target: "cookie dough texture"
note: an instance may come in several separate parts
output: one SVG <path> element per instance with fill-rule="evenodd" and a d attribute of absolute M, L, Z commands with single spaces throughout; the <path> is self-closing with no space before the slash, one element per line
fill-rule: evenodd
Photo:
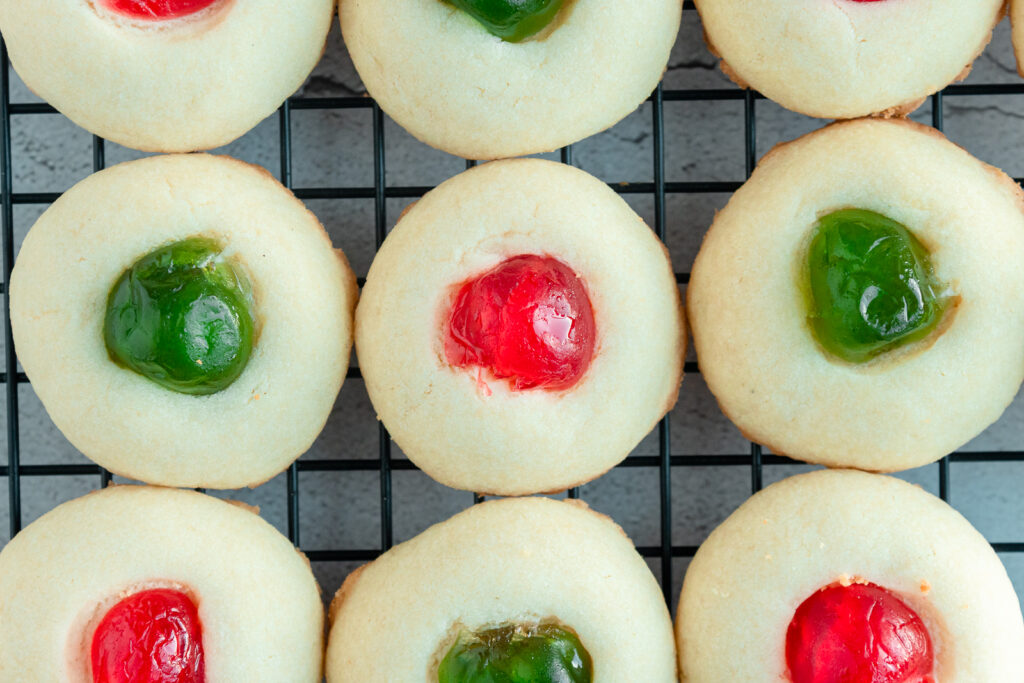
<path fill-rule="evenodd" d="M 609 519 L 579 503 L 537 498 L 494 500 L 473 507 L 433 527 L 350 575 L 331 604 L 331 627 L 326 660 L 327 683 L 374 681 L 413 683 L 436 680 L 437 666 L 461 628 L 474 630 L 509 622 L 554 619 L 574 629 L 594 661 L 594 683 L 648 682 L 673 683 L 677 680 L 671 621 L 658 584 L 624 532 Z"/>
<path fill-rule="evenodd" d="M 17 355 L 54 423 L 80 452 L 117 474 L 147 482 L 174 486 L 228 488 L 259 484 L 275 475 L 308 449 L 325 424 L 345 375 L 352 336 L 352 317 L 357 291 L 354 275 L 313 214 L 264 170 L 224 157 L 181 155 L 148 158 L 115 166 L 79 182 L 48 209 L 29 232 L 18 255 L 11 282 L 11 316 Z M 223 391 L 204 397 L 175 393 L 110 360 L 102 333 L 109 291 L 121 274 L 137 260 L 160 246 L 198 235 L 212 237 L 224 244 L 224 257 L 238 259 L 253 285 L 259 332 L 252 354 L 241 375 Z"/>
<path fill-rule="evenodd" d="M 318 588 L 306 560 L 284 537 L 250 510 L 195 492 L 151 487 L 115 486 L 63 504 L 24 529 L 0 552 L 0 681 L 91 683 L 89 652 L 93 631 L 107 610 L 128 594 L 156 587 L 183 590 L 196 603 L 201 621 L 207 680 L 228 683 L 320 682 L 323 645 L 323 610 Z"/>
<path fill-rule="evenodd" d="M 321 57 L 333 15 L 334 0 L 221 0 L 210 9 L 185 18 L 158 22 L 131 21 L 103 7 L 98 0 L 0 0 L 0 26 L 14 67 L 30 89 L 86 130 L 129 147 L 147 151 L 178 152 L 208 149 L 225 144 L 242 135 L 271 113 L 300 86 Z"/>
<path fill-rule="evenodd" d="M 665 247 L 628 205 L 603 183 L 578 169 L 534 159 L 491 162 L 463 173 L 440 185 L 407 211 L 387 239 L 370 268 L 356 316 L 357 355 L 373 406 L 403 452 L 429 475 L 448 486 L 485 493 L 512 495 L 562 490 L 599 476 L 624 458 L 675 402 L 681 378 L 686 336 L 677 286 Z M 523 254 L 549 255 L 571 266 L 584 282 L 594 313 L 597 338 L 593 363 L 578 383 L 566 391 L 510 390 L 508 381 L 479 377 L 476 368 L 456 369 L 446 363 L 442 338 L 457 287 L 508 258 Z"/>
<path fill-rule="evenodd" d="M 892 591 L 917 612 L 926 624 L 935 647 L 936 680 L 949 683 L 1024 680 L 1024 628 L 1019 603 L 1004 568 L 988 543 L 961 515 L 933 495 L 897 479 L 858 471 L 817 471 L 775 483 L 746 502 L 708 537 L 689 566 L 679 602 L 676 627 L 682 679 L 690 683 L 733 681 L 773 683 L 786 679 L 785 634 L 798 606 L 815 591 L 832 583 L 865 580 Z"/>
<path fill-rule="evenodd" d="M 536 37 L 520 43 L 508 43 L 492 35 L 470 15 L 441 0 L 340 0 L 339 11 L 345 42 L 364 84 L 386 113 L 418 139 L 434 147 L 470 159 L 494 159 L 550 151 L 606 129 L 636 109 L 653 91 L 663 74 L 680 25 L 682 0 L 569 0 L 551 26 Z"/>
<path fill-rule="evenodd" d="M 879 2 L 858 2 L 851 0 L 695 0 L 710 48 L 723 59 L 723 70 L 741 85 L 752 87 L 788 109 L 823 118 L 852 118 L 876 113 L 903 114 L 916 108 L 926 97 L 965 75 L 990 39 L 993 28 L 1003 16 L 1004 0 L 886 0 Z"/>
<path fill-rule="evenodd" d="M 688 312 L 702 373 L 724 412 L 749 438 L 769 445 L 774 452 L 811 462 L 878 471 L 907 469 L 934 461 L 964 444 L 997 419 L 1015 395 L 1024 377 L 1024 224 L 1021 190 L 1006 174 L 975 159 L 934 130 L 908 122 L 873 119 L 835 124 L 771 151 L 715 220 L 696 259 L 688 291 Z M 819 216 L 848 207 L 872 210 L 904 224 L 929 251 L 937 279 L 951 288 L 960 301 L 929 337 L 860 365 L 840 362 L 823 350 L 812 335 L 802 280 L 806 272 L 806 248 Z"/>

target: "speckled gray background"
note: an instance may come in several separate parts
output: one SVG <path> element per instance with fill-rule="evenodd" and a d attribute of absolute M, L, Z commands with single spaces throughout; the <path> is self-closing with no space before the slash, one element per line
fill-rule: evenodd
<path fill-rule="evenodd" d="M 665 104 L 666 174 L 668 181 L 741 181 L 744 176 L 744 101 L 722 101 L 669 102 Z M 303 549 L 376 549 L 381 543 L 380 478 L 376 472 L 309 472 L 300 474 L 300 530 Z M 373 185 L 372 113 L 367 109 L 292 112 L 293 182 L 299 188 Z M 15 193 L 63 191 L 92 172 L 92 137 L 59 115 L 20 115 L 11 122 Z M 1017 177 L 1024 176 L 1024 94 L 945 98 L 945 130 L 952 140 Z M 951 464 L 951 502 L 991 541 L 1024 541 L 1024 463 Z M 697 544 L 750 494 L 750 467 L 688 467 L 673 469 L 671 483 L 672 534 L 675 545 Z M 652 182 L 653 162 L 651 104 L 609 130 L 574 146 L 574 164 L 610 182 Z M 658 545 L 660 537 L 657 468 L 617 469 L 581 489 L 583 498 L 621 523 L 638 545 Z M 679 403 L 671 417 L 673 455 L 747 454 L 750 446 L 720 411 L 698 374 L 685 379 Z M 378 428 L 361 380 L 349 380 L 344 385 L 325 430 L 305 458 L 377 458 Z M 393 473 L 393 512 L 395 541 L 404 540 L 472 503 L 472 495 L 447 489 L 414 470 Z M 464 161 L 421 145 L 389 120 L 385 126 L 387 185 L 434 185 L 464 169 Z M 374 208 L 372 199 L 308 201 L 360 276 L 365 275 L 374 253 Z M 667 238 L 676 270 L 687 272 L 713 213 L 727 202 L 727 194 L 670 194 L 667 198 Z M 51 423 L 28 383 L 18 388 L 22 464 L 88 463 Z M 731 87 L 702 43 L 698 14 L 688 11 L 664 81 L 668 88 Z M 25 525 L 60 503 L 100 486 L 99 476 L 25 477 L 20 482 Z M 364 92 L 337 30 L 333 31 L 323 61 L 299 94 L 307 96 L 347 96 Z M 822 122 L 794 114 L 762 99 L 756 105 L 758 156 L 776 144 L 822 126 Z M 277 171 L 281 165 L 277 116 L 220 151 Z M 1006 22 L 969 77 L 968 83 L 1019 83 Z M 1024 401 L 1018 399 L 998 422 L 966 446 L 965 450 L 1024 450 Z M 260 506 L 263 516 L 283 532 L 286 528 L 286 481 L 281 475 L 257 489 L 216 493 Z M 326 595 L 332 594 L 355 563 L 316 562 L 313 567 Z M 17 246 L 45 205 L 15 206 L 15 235 Z M 904 477 L 937 493 L 939 469 L 935 465 L 905 473 Z M 1002 556 L 1020 594 L 1024 587 L 1024 553 Z M 5 480 L 0 487 L 0 546 L 8 540 L 8 489 Z M 653 199 L 646 195 L 627 195 L 627 200 L 649 223 L 653 223 Z M 765 484 L 810 468 L 794 466 L 766 466 Z M 108 143 L 107 164 L 139 157 L 139 153 Z M 673 596 L 677 593 L 688 561 L 675 559 L 671 578 Z M 12 92 L 13 102 L 38 101 L 15 77 Z M 409 200 L 387 200 L 389 228 Z M 657 439 L 648 436 L 634 454 L 657 454 Z M 913 116 L 930 122 L 930 103 Z M 660 564 L 652 559 L 651 568 L 660 577 Z M 6 432 L 0 449 L 6 452 Z"/>

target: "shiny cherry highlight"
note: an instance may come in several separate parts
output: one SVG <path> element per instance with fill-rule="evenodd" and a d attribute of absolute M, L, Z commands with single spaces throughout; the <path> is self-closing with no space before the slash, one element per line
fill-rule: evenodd
<path fill-rule="evenodd" d="M 183 17 L 200 11 L 214 4 L 219 0 L 102 0 L 106 8 L 134 19 L 156 21 L 173 19 Z"/>
<path fill-rule="evenodd" d="M 799 606 L 789 626 L 786 641 L 786 657 L 792 683 L 933 683 L 933 647 L 927 628 L 917 613 L 895 595 L 874 584 L 854 584 L 846 586 L 833 584 L 813 594 Z"/>
<path fill-rule="evenodd" d="M 109 610 L 96 629 L 90 646 L 93 683 L 206 683 L 201 626 L 196 606 L 186 594 L 169 588 L 140 591 L 120 601 Z"/>
<path fill-rule="evenodd" d="M 583 281 L 569 266 L 552 257 L 533 255 L 516 255 L 459 286 L 443 332 L 445 358 L 450 365 L 460 368 L 478 367 L 497 379 L 507 379 L 513 390 L 532 389 L 563 390 L 574 386 L 586 372 L 593 357 L 596 335 L 593 311 Z"/>

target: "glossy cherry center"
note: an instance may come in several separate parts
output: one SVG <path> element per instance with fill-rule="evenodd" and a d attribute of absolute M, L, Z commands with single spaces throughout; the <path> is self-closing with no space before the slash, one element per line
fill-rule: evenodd
<path fill-rule="evenodd" d="M 136 593 L 120 601 L 109 610 L 96 628 L 91 645 L 91 660 L 94 683 L 206 683 L 200 620 L 195 604 L 182 592 L 169 589 L 155 589 Z"/>
<path fill-rule="evenodd" d="M 177 18 L 198 12 L 214 4 L 218 0 L 103 0 L 103 4 L 111 10 L 135 19 L 157 21 Z"/>
<path fill-rule="evenodd" d="M 574 385 L 585 373 L 592 359 L 595 341 L 595 324 L 591 304 L 582 281 L 570 267 L 554 258 L 534 255 L 519 255 L 508 259 L 486 272 L 460 285 L 449 316 L 444 338 L 446 360 L 454 367 L 477 367 L 485 370 L 498 379 L 508 379 L 513 391 L 537 387 L 552 390 L 566 389 Z"/>
<path fill-rule="evenodd" d="M 788 628 L 786 647 L 787 663 L 793 683 L 933 683 L 933 648 L 927 629 L 919 616 L 899 598 L 875 584 L 854 584 L 847 586 L 835 584 L 814 593 L 799 606 Z"/>

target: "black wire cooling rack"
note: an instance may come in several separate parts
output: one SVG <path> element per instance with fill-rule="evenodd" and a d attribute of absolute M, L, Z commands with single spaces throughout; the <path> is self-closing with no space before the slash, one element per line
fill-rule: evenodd
<path fill-rule="evenodd" d="M 386 199 L 420 197 L 432 188 L 425 186 L 388 186 L 385 179 L 384 113 L 370 97 L 354 97 L 292 97 L 279 108 L 280 160 L 279 179 L 301 199 L 374 199 L 374 240 L 378 249 L 387 234 Z M 20 465 L 19 457 L 18 384 L 29 382 L 23 372 L 19 374 L 11 330 L 7 287 L 14 261 L 13 205 L 53 203 L 61 193 L 13 193 L 11 129 L 12 117 L 57 113 L 46 103 L 10 103 L 10 64 L 5 46 L 0 57 L 0 203 L 2 226 L 5 364 L 0 380 L 5 386 L 7 445 L 7 465 L 0 467 L 0 477 L 7 477 L 11 538 L 22 528 L 21 477 L 95 475 L 101 487 L 111 482 L 111 474 L 97 465 Z M 360 109 L 371 111 L 373 136 L 373 186 L 295 188 L 292 184 L 291 112 L 298 110 L 337 110 Z M 672 468 L 705 467 L 749 468 L 751 493 L 761 490 L 765 466 L 803 464 L 785 457 L 764 453 L 760 444 L 750 443 L 748 453 L 725 455 L 679 455 L 671 453 L 669 417 L 664 417 L 657 427 L 658 455 L 632 455 L 617 467 L 657 469 L 659 476 L 660 544 L 637 547 L 642 556 L 660 561 L 663 593 L 671 607 L 673 600 L 673 559 L 692 557 L 699 546 L 672 544 Z M 653 182 L 610 183 L 616 193 L 650 195 L 654 201 L 654 232 L 665 241 L 666 194 L 732 193 L 742 182 L 697 181 L 669 182 L 665 179 L 664 103 L 676 101 L 729 101 L 743 107 L 746 176 L 750 175 L 756 163 L 756 103 L 763 96 L 734 88 L 668 89 L 659 86 L 650 97 L 653 129 Z M 392 471 L 417 469 L 410 461 L 392 457 L 390 437 L 383 426 L 379 426 L 379 457 L 372 459 L 303 459 L 291 465 L 286 474 L 287 534 L 296 547 L 301 547 L 299 477 L 301 472 L 379 472 L 381 537 L 379 547 L 303 550 L 312 562 L 363 562 L 372 560 L 393 545 Z M 955 452 L 935 464 L 939 496 L 945 501 L 950 497 L 950 463 L 1024 462 L 1024 451 Z M 954 85 L 932 96 L 932 126 L 943 129 L 943 102 L 946 97 L 1024 94 L 1024 83 Z M 105 168 L 105 140 L 93 136 L 93 171 Z M 999 553 L 1024 553 L 1023 541 L 991 543 Z M 560 150 L 561 162 L 572 164 L 572 146 Z M 697 363 L 687 362 L 685 373 L 700 372 Z M 687 284 L 690 273 L 676 273 L 677 282 Z M 349 368 L 348 378 L 360 378 L 358 367 Z M 693 10 L 692 0 L 687 0 L 683 9 Z M 571 489 L 568 496 L 579 497 L 579 489 Z"/>

